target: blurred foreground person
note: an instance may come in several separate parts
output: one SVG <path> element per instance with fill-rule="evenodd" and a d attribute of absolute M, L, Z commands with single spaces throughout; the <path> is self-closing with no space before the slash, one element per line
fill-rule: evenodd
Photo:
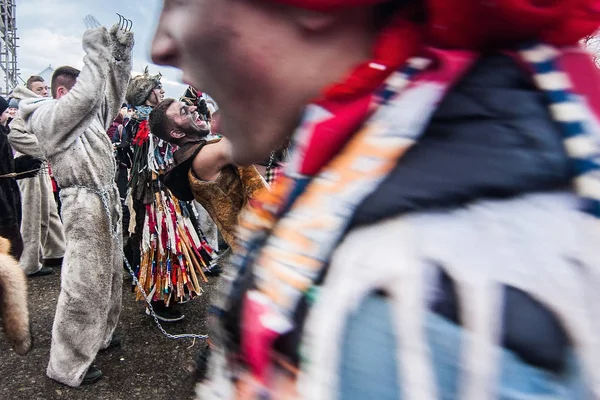
<path fill-rule="evenodd" d="M 589 56 L 577 47 L 579 39 L 596 31 L 600 21 L 597 1 L 353 0 L 207 0 L 164 6 L 153 44 L 153 61 L 182 68 L 186 83 L 206 89 L 221 107 L 221 133 L 232 142 L 233 162 L 247 164 L 262 161 L 295 131 L 289 164 L 270 192 L 250 204 L 238 238 L 245 251 L 226 307 L 220 311 L 227 357 L 214 353 L 208 381 L 198 390 L 201 398 L 312 399 L 512 399 L 554 397 L 564 399 L 600 398 L 600 355 L 599 350 L 600 192 L 597 131 L 600 112 L 600 78 Z"/>
<path fill-rule="evenodd" d="M 87 30 L 83 35 L 84 67 L 82 71 L 66 66 L 55 69 L 51 82 L 53 98 L 21 100 L 20 110 L 28 131 L 36 135 L 43 153 L 52 165 L 55 177 L 61 189 L 62 213 L 67 241 L 67 245 L 61 277 L 61 288 L 52 333 L 52 341 L 47 376 L 59 382 L 72 387 L 97 382 L 102 376 L 102 371 L 91 365 L 98 351 L 118 345 L 118 339 L 113 337 L 121 309 L 122 275 L 121 205 L 114 177 L 116 168 L 112 144 L 105 132 L 117 114 L 124 99 L 131 71 L 131 55 L 134 42 L 132 33 L 126 33 L 115 26 L 109 31 L 104 27 Z"/>

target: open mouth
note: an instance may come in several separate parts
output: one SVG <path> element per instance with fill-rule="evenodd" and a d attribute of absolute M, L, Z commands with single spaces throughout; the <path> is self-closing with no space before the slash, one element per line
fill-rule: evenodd
<path fill-rule="evenodd" d="M 195 121 L 194 121 L 197 126 L 201 129 L 208 129 L 208 124 L 198 116 L 196 116 Z"/>

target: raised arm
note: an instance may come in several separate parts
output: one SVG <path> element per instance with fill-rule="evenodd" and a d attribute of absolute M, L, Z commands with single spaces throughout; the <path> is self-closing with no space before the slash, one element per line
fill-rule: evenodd
<path fill-rule="evenodd" d="M 232 164 L 231 147 L 231 142 L 224 137 L 215 143 L 205 145 L 195 158 L 192 164 L 192 168 L 196 176 L 202 180 L 207 181 L 213 181 L 217 179 L 222 169 L 226 166 Z"/>
<path fill-rule="evenodd" d="M 118 113 L 124 101 L 126 92 L 131 75 L 132 66 L 131 61 L 132 51 L 134 44 L 134 40 L 133 33 L 120 30 L 116 24 L 111 28 L 109 32 L 112 44 L 112 59 L 110 66 L 105 94 L 104 101 L 100 110 L 100 118 L 104 123 L 106 128 L 108 128 Z"/>
<path fill-rule="evenodd" d="M 21 109 L 27 123 L 28 131 L 37 135 L 44 148 L 59 151 L 66 149 L 85 131 L 96 117 L 97 113 L 105 94 L 112 58 L 112 49 L 110 36 L 105 26 L 85 31 L 83 38 L 83 48 L 86 54 L 84 58 L 84 66 L 73 88 L 65 95 L 58 100 L 45 99 L 31 101 L 25 100 L 26 104 Z"/>

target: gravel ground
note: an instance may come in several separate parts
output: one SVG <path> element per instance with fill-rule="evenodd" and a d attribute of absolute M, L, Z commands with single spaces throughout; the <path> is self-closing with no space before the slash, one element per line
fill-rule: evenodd
<path fill-rule="evenodd" d="M 201 343 L 190 340 L 170 340 L 162 335 L 151 318 L 145 315 L 143 304 L 135 301 L 130 287 L 131 279 L 123 282 L 123 308 L 117 333 L 122 339 L 122 347 L 98 355 L 95 364 L 104 372 L 104 378 L 96 384 L 75 389 L 64 386 L 46 377 L 45 372 L 49 357 L 52 325 L 60 286 L 60 269 L 56 269 L 53 275 L 29 279 L 29 304 L 34 343 L 34 349 L 25 357 L 17 356 L 0 337 L 0 400 L 25 399 L 31 400 L 46 399 L 72 400 L 79 399 L 116 400 L 127 399 L 165 399 L 192 400 L 194 386 L 193 359 Z M 171 333 L 206 333 L 207 311 L 210 293 L 216 286 L 218 278 L 210 278 L 203 295 L 182 306 L 186 319 L 177 323 L 164 326 Z"/>

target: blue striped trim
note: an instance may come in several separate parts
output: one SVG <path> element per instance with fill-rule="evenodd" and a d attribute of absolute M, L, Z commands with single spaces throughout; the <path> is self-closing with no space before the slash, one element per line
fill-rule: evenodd
<path fill-rule="evenodd" d="M 583 197 L 582 200 L 583 200 L 582 211 L 583 211 L 589 214 L 596 215 L 596 216 L 600 215 L 600 200 Z"/>
<path fill-rule="evenodd" d="M 578 121 L 574 122 L 557 122 L 561 128 L 563 132 L 563 137 L 566 139 L 589 134 L 588 133 L 584 126 L 581 122 Z"/>
<path fill-rule="evenodd" d="M 539 62 L 534 62 L 528 59 L 527 53 L 521 53 L 523 59 L 528 62 L 534 72 L 534 80 L 543 78 L 540 75 L 556 72 L 562 72 L 558 66 L 552 51 L 544 51 L 543 45 L 533 45 L 529 44 L 521 49 L 539 55 L 546 54 L 547 58 Z M 600 164 L 593 158 L 580 159 L 576 157 L 572 154 L 568 154 L 575 177 L 586 176 L 592 179 L 598 179 L 598 175 L 594 175 L 594 172 L 600 172 Z M 565 141 L 571 138 L 585 135 L 592 136 L 586 120 L 564 122 L 559 120 L 554 116 L 555 122 L 559 124 Z M 586 106 L 580 104 L 580 99 L 572 93 L 570 87 L 564 87 L 563 89 L 553 90 L 544 90 L 551 105 L 568 104 L 574 104 L 584 107 Z M 586 197 L 582 197 L 583 202 L 582 211 L 600 218 L 600 199 L 595 199 Z M 565 147 L 568 153 L 568 146 Z"/>
<path fill-rule="evenodd" d="M 380 104 L 384 105 L 388 103 L 393 99 L 399 95 L 397 89 L 395 88 L 386 81 L 377 93 L 378 101 Z M 399 71 L 399 73 L 405 81 L 409 81 L 413 79 L 415 75 L 427 68 L 429 64 L 424 65 L 424 68 L 420 68 L 412 66 L 409 60 L 406 66 L 405 66 Z"/>
<path fill-rule="evenodd" d="M 572 158 L 572 164 L 577 176 L 580 176 L 589 173 L 593 171 L 600 171 L 600 165 L 593 160 L 589 159 L 582 159 Z"/>
<path fill-rule="evenodd" d="M 544 74 L 556 71 L 553 64 L 552 60 L 549 60 L 545 61 L 536 63 L 532 63 L 532 64 L 535 68 L 536 73 L 539 74 Z"/>
<path fill-rule="evenodd" d="M 571 102 L 572 100 L 571 96 L 563 89 L 564 90 L 547 90 L 546 93 L 550 98 L 551 103 L 564 103 Z"/>

